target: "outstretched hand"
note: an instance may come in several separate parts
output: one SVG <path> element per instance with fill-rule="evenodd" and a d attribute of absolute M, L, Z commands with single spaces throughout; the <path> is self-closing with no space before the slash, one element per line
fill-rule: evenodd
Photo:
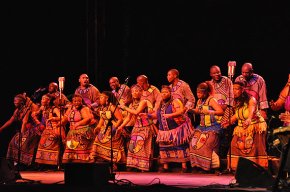
<path fill-rule="evenodd" d="M 284 122 L 286 123 L 290 123 L 290 112 L 288 111 L 284 112 L 286 113 L 282 113 L 279 115 L 279 119 Z"/>

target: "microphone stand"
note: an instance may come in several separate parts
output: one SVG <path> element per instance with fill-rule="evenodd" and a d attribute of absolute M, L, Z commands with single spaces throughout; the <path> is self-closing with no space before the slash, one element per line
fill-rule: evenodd
<path fill-rule="evenodd" d="M 61 132 L 62 126 L 61 121 L 62 123 L 62 99 L 61 101 L 62 97 L 62 90 L 60 87 L 59 91 L 60 89 L 59 93 L 60 91 L 59 100 L 59 104 L 60 114 L 60 118 L 59 122 L 60 120 L 59 133 L 59 150 L 58 154 L 57 169 L 59 171 L 61 170 L 61 166 L 62 164 L 61 160 L 62 160 L 61 156 L 62 146 L 61 148 L 62 144 L 62 136 Z"/>
<path fill-rule="evenodd" d="M 233 174 L 233 171 L 231 165 L 231 139 L 229 143 L 229 148 L 228 152 L 229 158 L 228 164 L 226 172 L 229 173 Z M 233 110 L 231 104 L 231 89 L 229 89 L 229 104 L 228 106 L 230 115 L 229 113 L 229 119 L 228 119 L 230 128 L 231 130 L 231 118 Z M 233 74 L 230 74 L 229 76 L 231 83 L 233 80 Z"/>
<path fill-rule="evenodd" d="M 225 174 L 234 174 L 234 173 L 231 167 L 231 140 L 233 139 L 230 139 L 229 144 L 228 154 L 229 158 L 227 162 L 228 165 L 226 170 L 223 172 L 218 175 Z M 229 98 L 229 103 L 228 107 L 229 111 L 229 117 L 228 122 L 229 120 L 229 125 L 228 129 L 231 129 L 231 118 L 233 111 L 231 104 L 231 91 L 230 86 L 228 90 Z M 228 75 L 229 78 L 232 83 L 233 81 L 234 72 L 233 70 L 229 70 Z M 228 134 L 231 135 L 233 134 Z"/>
<path fill-rule="evenodd" d="M 115 108 L 110 119 L 109 119 L 105 129 L 104 134 L 105 135 L 109 127 L 110 127 L 111 134 L 110 145 L 111 148 L 110 153 L 110 173 L 109 180 L 115 180 L 115 176 L 116 174 L 114 173 L 113 162 L 113 152 L 112 145 L 113 147 L 112 139 L 113 141 L 112 129 L 113 123 L 112 125 L 113 115 L 115 114 L 117 107 L 120 103 L 119 102 L 124 92 L 125 88 L 124 88 L 121 93 L 119 98 L 117 98 L 117 101 L 115 105 Z M 124 85 L 127 85 L 128 83 L 129 78 L 130 77 L 126 78 Z"/>

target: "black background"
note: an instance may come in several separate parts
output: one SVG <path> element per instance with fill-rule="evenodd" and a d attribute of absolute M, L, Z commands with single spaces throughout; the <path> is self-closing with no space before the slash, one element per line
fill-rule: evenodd
<path fill-rule="evenodd" d="M 266 0 L 262 1 L 246 1 L 218 0 L 188 1 L 183 0 L 169 1 L 136 1 L 122 0 L 118 1 L 106 0 L 85 0 L 83 1 L 21 1 L 16 3 L 10 2 L 4 8 L 2 46 L 3 53 L 1 69 L 1 76 L 2 88 L 0 102 L 0 122 L 1 126 L 14 112 L 13 98 L 16 94 L 24 92 L 31 96 L 38 87 L 46 87 L 52 81 L 58 82 L 58 77 L 62 76 L 66 78 L 64 93 L 70 96 L 78 85 L 78 78 L 81 73 L 89 74 L 91 83 L 97 86 L 101 91 L 110 89 L 108 84 L 109 76 L 118 76 L 122 84 L 126 77 L 130 76 L 129 85 L 136 83 L 136 77 L 141 74 L 147 75 L 151 84 L 160 87 L 167 82 L 166 75 L 169 68 L 177 68 L 180 72 L 180 78 L 188 82 L 195 95 L 195 89 L 198 83 L 209 79 L 209 66 L 214 65 L 220 65 L 223 75 L 227 75 L 227 61 L 232 60 L 237 61 L 235 77 L 240 74 L 241 65 L 245 62 L 252 62 L 255 72 L 263 76 L 266 82 L 268 91 L 268 100 L 277 99 L 280 91 L 287 81 L 289 72 L 290 28 L 290 11 L 287 1 Z M 0 138 L 2 142 L 11 136 L 9 131 L 4 131 Z"/>

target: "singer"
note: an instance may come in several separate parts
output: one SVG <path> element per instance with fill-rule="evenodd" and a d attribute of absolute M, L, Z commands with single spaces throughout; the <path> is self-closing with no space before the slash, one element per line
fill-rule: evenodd
<path fill-rule="evenodd" d="M 232 82 L 230 78 L 226 76 L 223 76 L 221 73 L 220 67 L 216 65 L 213 65 L 210 69 L 210 75 L 212 79 L 210 81 L 213 86 L 214 91 L 214 97 L 217 101 L 224 111 L 224 115 L 218 116 L 216 116 L 217 122 L 220 123 L 228 122 L 232 114 L 233 116 L 233 87 Z M 226 158 L 228 151 L 228 147 L 231 141 L 232 129 L 225 129 L 222 133 L 221 137 L 226 139 L 221 140 L 219 152 L 222 159 Z"/>
<path fill-rule="evenodd" d="M 128 148 L 127 161 L 126 165 L 128 169 L 138 169 L 141 171 L 149 171 L 151 166 L 153 153 L 153 135 L 157 133 L 156 128 L 151 119 L 146 116 L 139 116 L 138 113 L 147 113 L 145 112 L 152 113 L 153 108 L 151 103 L 144 99 L 142 97 L 143 88 L 136 84 L 131 87 L 133 100 L 129 107 L 122 105 L 119 106 L 123 109 L 130 113 L 129 114 L 119 128 L 120 129 L 124 128 L 124 127 L 131 119 L 135 120 L 133 129 L 131 135 Z"/>
<path fill-rule="evenodd" d="M 232 82 L 230 78 L 225 76 L 222 76 L 221 71 L 219 66 L 215 65 L 210 68 L 210 74 L 211 78 L 212 78 L 210 82 L 212 83 L 214 90 L 214 96 L 223 109 L 224 110 L 226 110 L 227 106 L 233 106 L 233 87 Z M 233 74 L 231 72 L 231 74 L 229 76 Z"/>
<path fill-rule="evenodd" d="M 99 104 L 99 99 L 100 93 L 99 89 L 90 83 L 89 76 L 86 74 L 81 74 L 79 78 L 79 86 L 76 88 L 75 93 L 76 94 L 80 94 L 83 98 L 88 107 L 93 110 L 97 108 Z M 94 115 L 97 115 L 95 112 Z"/>
<path fill-rule="evenodd" d="M 39 141 L 36 155 L 35 162 L 41 164 L 46 164 L 47 166 L 40 165 L 41 167 L 54 168 L 58 163 L 58 158 L 61 152 L 61 146 L 63 142 L 59 142 L 65 140 L 65 129 L 62 125 L 61 130 L 58 124 L 60 120 L 61 113 L 60 112 L 60 108 L 54 106 L 54 104 L 50 101 L 54 99 L 50 94 L 46 94 L 42 96 L 41 105 L 40 110 L 34 113 L 42 118 L 38 120 L 39 125 L 44 127 L 43 133 L 42 133 Z"/>
<path fill-rule="evenodd" d="M 36 124 L 36 116 L 32 115 L 34 111 L 36 111 L 40 108 L 36 104 L 32 102 L 30 98 L 25 95 L 27 94 L 17 94 L 14 98 L 15 109 L 12 116 L 4 123 L 0 126 L 0 133 L 5 129 L 10 128 L 17 132 L 12 138 L 9 144 L 6 157 L 8 161 L 9 160 L 16 163 L 21 163 L 27 166 L 31 165 L 35 156 L 35 150 L 37 149 L 40 136 L 39 133 L 43 132 Z M 18 143 L 21 138 L 21 146 L 19 147 Z M 12 124 L 16 122 L 16 124 Z"/>
<path fill-rule="evenodd" d="M 267 123 L 260 114 L 258 110 L 258 102 L 254 97 L 247 94 L 244 88 L 244 84 L 241 82 L 234 82 L 233 85 L 233 90 L 235 102 L 234 106 L 235 112 L 230 121 L 223 124 L 222 123 L 222 127 L 226 127 L 229 126 L 229 123 L 233 124 L 234 122 L 238 122 L 234 129 L 233 136 L 230 147 L 231 155 L 232 156 L 228 156 L 228 162 L 232 162 L 227 166 L 229 166 L 236 171 L 239 157 L 247 158 L 252 161 L 258 164 L 267 170 L 268 166 L 268 157 L 266 149 L 266 143 Z"/>
<path fill-rule="evenodd" d="M 283 108 L 284 107 L 286 111 L 279 116 L 280 120 L 284 122 L 283 125 L 284 126 L 290 126 L 290 75 L 289 73 L 288 81 L 284 87 L 281 91 L 279 95 L 279 98 L 275 101 L 270 101 L 270 105 L 272 110 L 277 111 Z"/>
<path fill-rule="evenodd" d="M 74 94 L 72 100 L 72 107 L 68 108 L 64 116 L 71 118 L 62 118 L 61 123 L 64 127 L 69 122 L 69 130 L 66 137 L 66 141 L 65 150 L 64 150 L 62 163 L 87 163 L 90 158 L 90 153 L 94 139 L 94 135 L 93 130 L 96 126 L 97 121 L 92 117 L 90 109 L 85 105 L 82 96 L 78 94 Z"/>
<path fill-rule="evenodd" d="M 186 112 L 190 109 L 192 109 L 195 107 L 195 103 L 196 99 L 188 83 L 184 81 L 179 78 L 179 71 L 176 69 L 170 69 L 167 73 L 167 79 L 170 84 L 169 86 L 172 88 L 172 95 L 173 99 L 179 98 L 183 102 L 184 108 Z"/>
<path fill-rule="evenodd" d="M 233 91 L 233 84 L 230 78 L 225 76 L 222 76 L 221 71 L 219 66 L 215 65 L 210 68 L 210 75 L 212 79 L 209 81 L 212 83 L 214 90 L 214 98 L 216 98 L 219 104 L 225 112 L 226 113 L 222 116 L 218 116 L 217 119 L 218 123 L 224 122 L 229 120 L 231 114 L 233 113 L 230 113 L 229 108 L 233 107 L 234 98 Z M 231 71 L 229 76 L 231 76 L 233 71 L 232 68 L 228 70 Z"/>
<path fill-rule="evenodd" d="M 112 90 L 112 92 L 115 96 L 121 105 L 124 105 L 129 106 L 132 100 L 132 96 L 130 88 L 127 84 L 129 80 L 129 77 L 127 77 L 124 84 L 120 84 L 119 79 L 116 77 L 111 77 L 109 80 L 109 84 Z"/>
<path fill-rule="evenodd" d="M 121 134 L 121 130 L 118 129 L 122 122 L 123 122 L 123 118 L 120 109 L 116 106 L 117 100 L 111 91 L 103 91 L 100 95 L 100 102 L 101 108 L 100 115 L 100 119 L 96 127 L 95 132 L 97 135 L 94 141 L 92 151 L 90 156 L 94 158 L 94 160 L 101 158 L 105 160 L 110 161 L 114 163 L 113 168 L 115 171 L 117 168 L 117 163 L 123 164 L 126 163 L 126 156 L 124 146 L 124 139 Z M 113 156 L 111 156 L 111 150 L 113 150 Z"/>
<path fill-rule="evenodd" d="M 48 94 L 52 97 L 54 98 L 54 102 L 53 100 L 55 106 L 59 107 L 60 105 L 67 106 L 65 105 L 70 105 L 70 101 L 69 100 L 66 96 L 66 95 L 59 91 L 58 92 L 58 87 L 59 87 L 57 83 L 55 82 L 51 82 L 50 84 L 49 82 L 48 90 Z M 63 87 L 62 88 L 63 90 Z"/>
<path fill-rule="evenodd" d="M 251 63 L 244 63 L 242 67 L 241 74 L 235 80 L 235 82 L 243 82 L 245 85 L 245 90 L 249 95 L 253 96 L 257 100 L 259 109 L 261 114 L 266 121 L 267 119 L 267 110 L 269 107 L 268 101 L 266 93 L 267 93 L 266 85 L 265 81 L 263 77 L 255 73 L 254 72 L 253 67 Z"/>

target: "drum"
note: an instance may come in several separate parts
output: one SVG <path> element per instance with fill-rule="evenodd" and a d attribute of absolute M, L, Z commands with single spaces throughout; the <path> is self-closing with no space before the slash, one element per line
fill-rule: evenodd
<path fill-rule="evenodd" d="M 280 165 L 279 172 L 277 178 L 277 179 L 282 177 L 283 170 L 284 171 L 290 171 L 290 134 L 290 126 L 281 126 L 283 127 L 279 127 L 273 130 L 273 134 L 278 136 L 277 137 L 279 138 L 280 142 L 282 145 L 282 151 L 280 161 Z"/>
<path fill-rule="evenodd" d="M 290 126 L 281 126 L 283 127 L 279 127 L 273 130 L 273 135 L 276 135 L 279 139 L 281 144 L 284 146 L 288 144 L 288 140 L 290 139 Z"/>

